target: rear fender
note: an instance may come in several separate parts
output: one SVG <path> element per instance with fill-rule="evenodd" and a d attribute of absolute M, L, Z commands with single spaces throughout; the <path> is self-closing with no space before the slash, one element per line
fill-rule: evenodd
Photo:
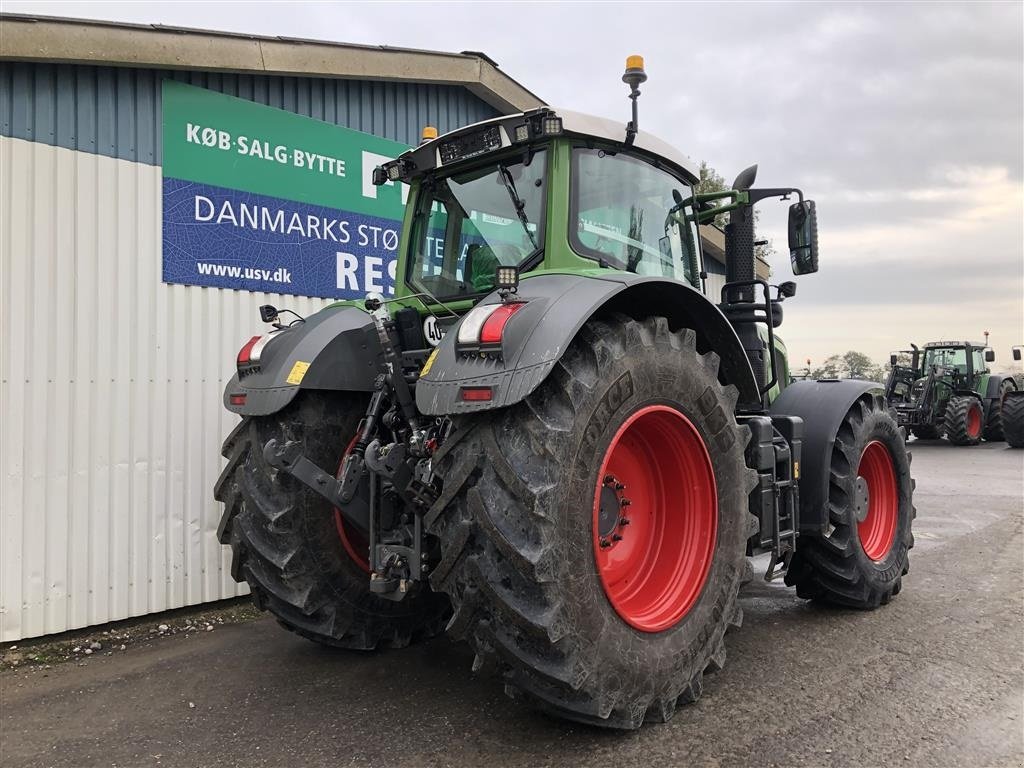
<path fill-rule="evenodd" d="M 720 379 L 739 388 L 741 404 L 760 404 L 760 397 L 747 357 L 736 334 L 726 318 L 701 292 L 675 281 L 612 272 L 606 276 L 547 274 L 522 280 L 515 299 L 527 302 L 506 324 L 500 354 L 487 355 L 462 353 L 455 348 L 460 322 L 445 335 L 416 387 L 417 408 L 426 415 L 443 415 L 500 409 L 522 401 L 544 381 L 585 323 L 593 317 L 617 311 L 636 317 L 664 315 L 672 328 L 687 327 L 696 331 L 698 352 L 713 350 L 721 357 Z M 492 398 L 487 402 L 460 400 L 461 387 L 492 387 Z M 501 299 L 497 291 L 482 300 L 482 304 L 500 303 Z"/>
<path fill-rule="evenodd" d="M 826 535 L 829 522 L 828 505 L 828 488 L 832 451 L 838 430 L 850 409 L 861 398 L 884 397 L 884 384 L 850 379 L 830 380 L 798 381 L 787 387 L 770 406 L 771 416 L 797 416 L 803 419 L 804 429 L 802 452 L 802 465 L 799 469 L 800 505 L 800 532 L 820 536 Z"/>
<path fill-rule="evenodd" d="M 380 370 L 381 350 L 373 321 L 368 313 L 354 306 L 342 305 L 322 310 L 276 334 L 265 346 L 258 369 L 240 378 L 237 371 L 224 390 L 224 405 L 228 410 L 241 415 L 256 416 L 277 412 L 286 406 L 301 389 L 348 391 L 373 391 L 375 379 Z M 232 395 L 245 395 L 244 405 L 231 404 Z"/>

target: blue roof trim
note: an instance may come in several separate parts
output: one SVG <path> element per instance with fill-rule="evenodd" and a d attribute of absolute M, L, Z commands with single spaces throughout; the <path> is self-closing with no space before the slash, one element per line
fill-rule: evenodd
<path fill-rule="evenodd" d="M 182 71 L 21 62 L 0 62 L 0 135 L 153 165 L 162 164 L 161 81 L 168 78 L 411 145 L 418 144 L 422 125 L 435 125 L 441 133 L 499 115 L 495 109 L 461 86 L 425 85 L 389 82 L 224 73 L 186 70 Z"/>

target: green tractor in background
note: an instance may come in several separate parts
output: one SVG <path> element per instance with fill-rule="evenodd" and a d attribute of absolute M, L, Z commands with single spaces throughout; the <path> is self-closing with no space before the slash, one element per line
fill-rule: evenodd
<path fill-rule="evenodd" d="M 640 57 L 630 57 L 625 75 L 634 109 L 628 124 L 548 107 L 478 123 L 429 140 L 375 170 L 375 185 L 409 184 L 393 296 L 339 303 L 286 324 L 273 306 L 260 308 L 271 330 L 242 347 L 223 404 L 242 419 L 223 445 L 227 462 L 214 493 L 226 505 L 218 536 L 232 551 L 232 573 L 285 628 L 321 644 L 354 649 L 402 646 L 443 631 L 473 647 L 474 664 L 502 677 L 506 691 L 561 717 L 616 729 L 663 721 L 701 695 L 705 673 L 725 664 L 725 633 L 742 622 L 739 586 L 752 575 L 748 556 L 767 555 L 766 579 L 784 577 L 800 597 L 868 610 L 886 604 L 901 591 L 912 545 L 913 491 L 907 448 L 876 383 L 851 380 L 790 382 L 776 331 L 795 283 L 770 286 L 754 274 L 754 205 L 763 199 L 789 199 L 789 245 L 795 275 L 818 271 L 816 208 L 797 188 L 754 188 L 756 166 L 740 174 L 729 191 L 697 195 L 700 168 L 674 148 L 637 128 L 637 86 L 646 79 Z M 698 226 L 726 212 L 726 284 L 719 295 L 708 295 Z M 431 708 L 430 699 L 404 704 Z"/>
<path fill-rule="evenodd" d="M 891 369 L 886 384 L 886 400 L 898 424 L 919 439 L 938 439 L 944 436 L 955 445 L 975 445 L 983 441 L 1000 441 L 1004 439 L 1003 404 L 1007 394 L 1017 390 L 1017 385 L 1012 375 L 992 373 L 987 365 L 995 360 L 994 351 L 981 342 L 937 341 L 926 344 L 923 349 L 912 343 L 912 349 L 890 354 Z"/>
<path fill-rule="evenodd" d="M 1017 380 L 1015 389 L 1007 391 L 1003 399 L 1001 415 L 1005 440 L 1010 448 L 1024 448 L 1024 374 L 1020 374 Z M 1012 357 L 1017 363 L 1021 362 L 1024 348 L 1015 345 L 1012 349 Z"/>

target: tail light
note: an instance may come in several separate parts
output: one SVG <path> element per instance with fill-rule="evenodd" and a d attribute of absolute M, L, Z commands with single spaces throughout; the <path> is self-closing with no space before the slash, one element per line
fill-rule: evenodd
<path fill-rule="evenodd" d="M 263 352 L 266 346 L 280 331 L 275 331 L 267 334 L 252 337 L 240 350 L 236 359 L 236 364 L 239 369 L 256 367 L 259 363 Z"/>
<path fill-rule="evenodd" d="M 253 336 L 240 350 L 238 353 L 236 362 L 239 367 L 250 365 L 253 361 L 252 358 L 253 350 L 258 342 L 261 340 L 262 336 Z M 258 363 L 258 356 L 256 361 Z"/>
<path fill-rule="evenodd" d="M 517 312 L 525 306 L 525 302 L 511 302 L 505 303 L 482 305 L 475 307 L 463 318 L 458 331 L 457 340 L 460 345 L 498 345 L 502 342 L 503 332 L 510 318 Z"/>

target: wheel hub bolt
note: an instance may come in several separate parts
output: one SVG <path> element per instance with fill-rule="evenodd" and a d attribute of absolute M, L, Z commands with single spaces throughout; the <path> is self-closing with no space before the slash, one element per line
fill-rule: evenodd
<path fill-rule="evenodd" d="M 599 543 L 600 547 L 602 548 L 606 548 L 611 546 L 611 543 L 607 538 L 601 537 Z"/>
<path fill-rule="evenodd" d="M 623 498 L 620 502 L 620 506 L 623 507 L 627 507 L 631 506 L 631 502 L 629 499 Z"/>
<path fill-rule="evenodd" d="M 621 526 L 625 526 L 630 524 L 630 520 L 628 518 L 624 517 L 619 519 L 619 525 Z"/>

